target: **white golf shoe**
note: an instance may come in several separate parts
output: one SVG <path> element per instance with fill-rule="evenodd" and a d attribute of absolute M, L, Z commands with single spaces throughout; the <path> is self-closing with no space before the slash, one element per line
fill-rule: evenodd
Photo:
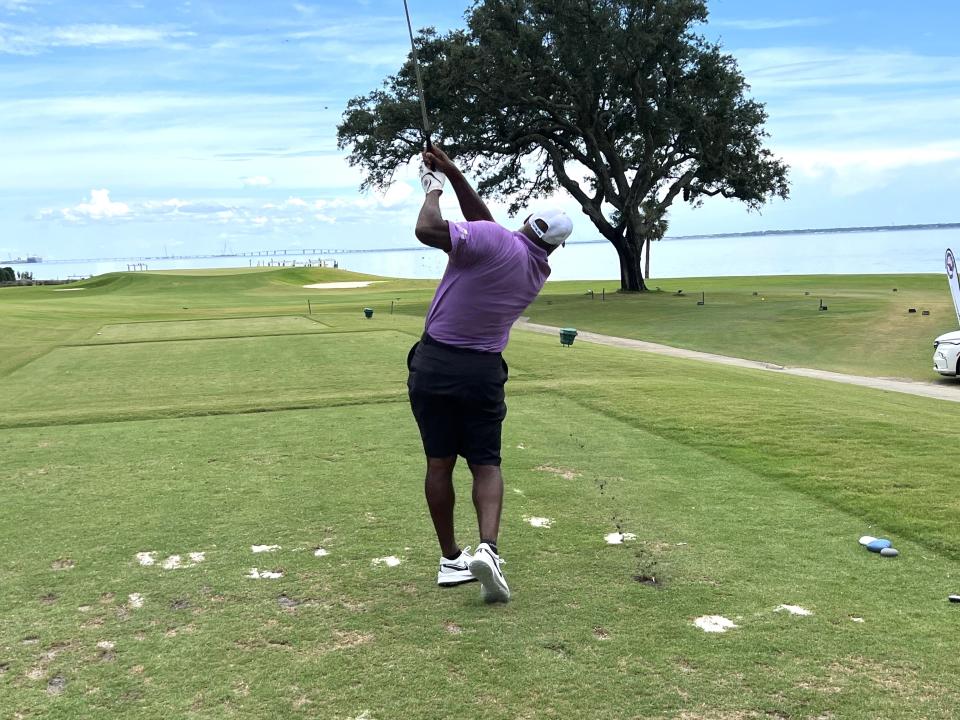
<path fill-rule="evenodd" d="M 483 601 L 488 603 L 501 602 L 509 602 L 511 595 L 509 588 L 500 567 L 504 561 L 485 543 L 480 543 L 469 564 L 469 571 L 481 582 L 481 597 Z"/>
<path fill-rule="evenodd" d="M 441 556 L 437 580 L 437 585 L 446 587 L 459 585 L 477 580 L 470 571 L 469 564 L 473 558 L 470 552 L 470 546 L 462 549 L 460 554 L 454 561 Z"/>

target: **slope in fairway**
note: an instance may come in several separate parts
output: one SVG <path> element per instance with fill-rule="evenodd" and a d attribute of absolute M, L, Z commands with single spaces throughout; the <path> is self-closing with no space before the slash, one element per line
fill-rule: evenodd
<path fill-rule="evenodd" d="M 244 318 L 113 324 L 104 326 L 90 342 L 109 343 L 228 337 L 239 337 L 260 335 L 303 334 L 324 331 L 325 325 L 308 318 L 296 316 Z"/>

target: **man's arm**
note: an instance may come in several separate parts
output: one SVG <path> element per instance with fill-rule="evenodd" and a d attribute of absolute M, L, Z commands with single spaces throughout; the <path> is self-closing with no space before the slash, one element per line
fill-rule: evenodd
<path fill-rule="evenodd" d="M 445 174 L 456 194 L 464 218 L 468 221 L 494 221 L 493 217 L 486 205 L 457 167 L 441 148 L 434 145 L 431 150 L 424 153 L 424 161 L 428 167 L 441 171 Z"/>
<path fill-rule="evenodd" d="M 434 190 L 427 193 L 417 221 L 415 233 L 418 240 L 424 244 L 444 251 L 448 253 L 452 250 L 452 245 L 448 223 L 442 217 L 439 206 L 440 190 Z"/>

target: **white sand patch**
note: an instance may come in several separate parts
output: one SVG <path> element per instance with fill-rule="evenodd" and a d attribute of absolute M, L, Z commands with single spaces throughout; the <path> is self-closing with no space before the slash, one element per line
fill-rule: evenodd
<path fill-rule="evenodd" d="M 165 560 L 162 565 L 163 569 L 169 570 L 178 569 L 182 567 L 182 557 L 179 555 L 171 555 Z"/>
<path fill-rule="evenodd" d="M 205 558 L 206 552 L 192 552 L 188 554 L 192 563 L 191 567 L 192 566 L 204 562 Z"/>
<path fill-rule="evenodd" d="M 256 568 L 252 568 L 250 572 L 246 577 L 250 579 L 279 579 L 284 576 L 283 572 L 273 571 L 260 571 Z"/>
<path fill-rule="evenodd" d="M 324 557 L 328 555 L 329 555 L 329 553 L 326 549 L 322 548 L 317 548 L 314 552 L 314 556 L 317 557 Z"/>
<path fill-rule="evenodd" d="M 302 287 L 309 289 L 350 289 L 363 288 L 383 281 L 359 281 L 357 282 L 333 282 L 314 284 L 305 285 Z"/>
<path fill-rule="evenodd" d="M 97 643 L 97 648 L 104 650 L 113 650 L 115 647 L 115 643 L 111 641 L 101 641 Z"/>
<path fill-rule="evenodd" d="M 781 612 L 785 611 L 793 615 L 802 616 L 810 616 L 814 614 L 810 611 L 800 606 L 782 604 L 775 609 L 775 612 Z"/>
<path fill-rule="evenodd" d="M 728 619 L 722 616 L 713 615 L 711 616 L 703 616 L 694 620 L 694 624 L 705 632 L 712 633 L 723 633 L 730 629 L 739 627 Z"/>
<path fill-rule="evenodd" d="M 532 517 L 524 516 L 524 521 L 528 522 L 532 527 L 539 528 L 551 528 L 553 521 L 552 519 L 541 517 Z"/>
<path fill-rule="evenodd" d="M 256 554 L 260 553 L 273 552 L 280 550 L 282 546 L 276 545 L 251 545 L 251 551 Z"/>
<path fill-rule="evenodd" d="M 137 553 L 136 557 L 138 561 L 141 566 L 151 566 L 155 564 L 156 560 L 156 552 L 141 552 Z"/>
<path fill-rule="evenodd" d="M 65 288 L 61 289 L 57 289 L 53 290 L 55 292 L 63 292 L 82 291 L 86 289 L 87 288 Z"/>
<path fill-rule="evenodd" d="M 605 536 L 605 540 L 607 544 L 614 545 L 622 544 L 626 541 L 631 541 L 636 539 L 636 535 L 633 533 L 626 533 L 614 532 Z"/>
<path fill-rule="evenodd" d="M 138 609 L 144 607 L 144 599 L 141 593 L 133 593 L 128 596 L 128 604 L 130 608 Z"/>
<path fill-rule="evenodd" d="M 371 561 L 374 566 L 386 565 L 388 567 L 395 567 L 400 565 L 402 561 L 398 558 L 394 556 L 386 556 L 388 557 L 376 558 Z"/>

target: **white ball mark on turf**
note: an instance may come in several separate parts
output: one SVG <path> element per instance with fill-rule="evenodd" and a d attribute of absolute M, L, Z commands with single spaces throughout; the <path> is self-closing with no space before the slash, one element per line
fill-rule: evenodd
<path fill-rule="evenodd" d="M 539 528 L 551 528 L 553 521 L 552 519 L 541 517 L 534 517 L 524 516 L 524 521 L 528 522 L 532 527 Z"/>
<path fill-rule="evenodd" d="M 273 571 L 260 571 L 256 568 L 252 568 L 250 572 L 246 577 L 249 579 L 279 579 L 284 576 L 283 572 Z"/>
<path fill-rule="evenodd" d="M 274 552 L 280 550 L 282 546 L 276 545 L 251 545 L 251 551 L 256 554 L 268 552 Z"/>
<path fill-rule="evenodd" d="M 137 553 L 136 557 L 138 561 L 141 566 L 151 566 L 155 564 L 156 560 L 156 552 L 141 552 Z"/>
<path fill-rule="evenodd" d="M 626 541 L 635 540 L 637 536 L 633 533 L 626 533 L 614 532 L 605 536 L 605 540 L 607 544 L 614 545 L 622 544 Z"/>
<path fill-rule="evenodd" d="M 395 567 L 400 565 L 402 561 L 398 558 L 394 556 L 386 556 L 388 557 L 376 558 L 371 561 L 374 566 L 386 565 L 388 567 Z"/>
<path fill-rule="evenodd" d="M 730 620 L 722 616 L 714 615 L 710 616 L 703 616 L 694 620 L 694 625 L 705 632 L 712 633 L 723 633 L 730 629 L 739 627 Z"/>
<path fill-rule="evenodd" d="M 782 604 L 775 609 L 775 612 L 783 612 L 785 611 L 793 615 L 802 616 L 810 616 L 814 614 L 812 612 L 800 606 Z"/>

